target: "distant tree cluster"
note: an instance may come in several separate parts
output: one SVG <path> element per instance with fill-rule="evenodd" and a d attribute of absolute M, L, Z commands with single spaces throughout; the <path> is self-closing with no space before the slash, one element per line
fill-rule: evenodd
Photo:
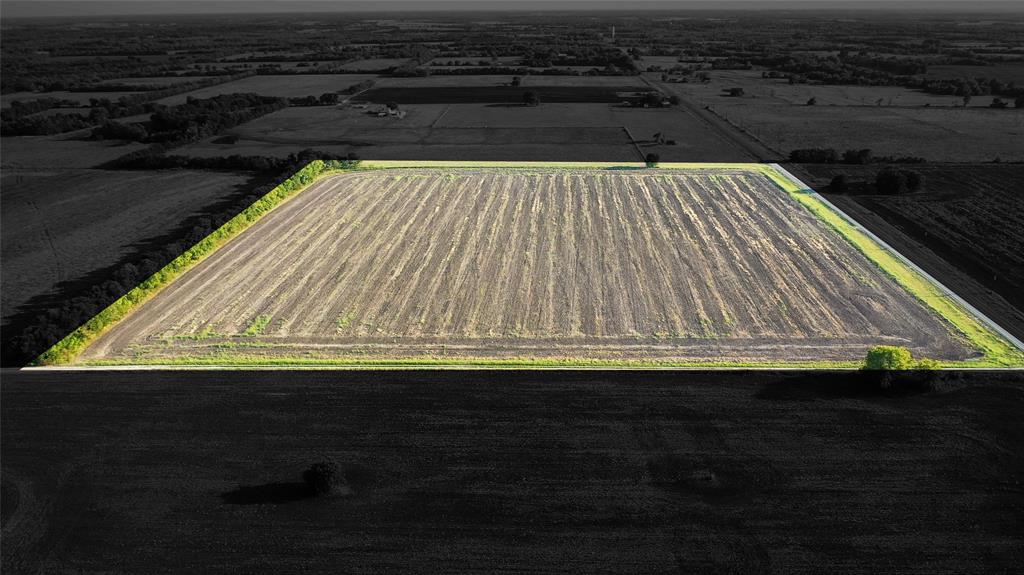
<path fill-rule="evenodd" d="M 924 176 L 917 171 L 888 167 L 878 172 L 875 179 L 875 186 L 879 194 L 892 195 L 900 195 L 919 191 L 924 188 Z"/>
<path fill-rule="evenodd" d="M 89 98 L 90 111 L 86 114 L 77 113 L 42 115 L 35 115 L 50 109 L 80 107 L 80 103 L 66 99 L 46 98 L 24 102 L 12 102 L 11 106 L 2 110 L 0 118 L 4 135 L 12 136 L 27 135 L 49 135 L 87 128 L 105 124 L 107 120 L 154 112 L 161 106 L 151 103 L 155 100 L 224 82 L 232 81 L 253 75 L 249 73 L 214 78 L 200 79 L 193 82 L 180 83 L 158 90 L 122 96 L 113 100 L 106 98 Z"/>
<path fill-rule="evenodd" d="M 287 99 L 248 94 L 224 94 L 205 99 L 190 98 L 183 104 L 171 107 L 158 107 L 146 123 L 127 125 L 118 122 L 108 121 L 93 131 L 93 139 L 115 139 L 141 142 L 175 145 L 199 140 L 264 115 L 287 107 Z"/>
<path fill-rule="evenodd" d="M 812 163 L 823 164 L 840 163 L 858 165 L 876 163 L 894 163 L 909 164 L 926 162 L 923 158 L 911 156 L 898 157 L 890 156 L 874 156 L 870 149 L 854 149 L 846 150 L 841 154 L 832 148 L 808 148 L 792 150 L 789 155 L 789 161 L 796 163 Z"/>
<path fill-rule="evenodd" d="M 275 174 L 290 173 L 314 160 L 326 160 L 355 161 L 359 159 L 357 155 L 353 153 L 342 155 L 307 149 L 297 153 L 292 153 L 282 158 L 256 155 L 244 156 L 236 154 L 226 156 L 196 157 L 177 155 L 164 155 L 160 149 L 154 148 L 133 152 L 104 165 L 106 169 L 152 170 L 157 169 L 180 169 L 249 171 L 267 174 Z"/>

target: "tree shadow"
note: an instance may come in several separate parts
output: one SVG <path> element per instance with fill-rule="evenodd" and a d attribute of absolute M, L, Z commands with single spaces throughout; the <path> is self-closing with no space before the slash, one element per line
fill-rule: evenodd
<path fill-rule="evenodd" d="M 914 371 L 890 371 L 888 380 L 883 381 L 882 373 L 867 371 L 841 372 L 815 371 L 765 384 L 754 396 L 759 399 L 778 401 L 811 401 L 820 399 L 871 398 L 891 398 L 906 397 L 924 393 L 949 390 L 967 382 L 973 378 L 960 371 L 940 372 Z"/>
<path fill-rule="evenodd" d="M 206 206 L 199 207 L 196 214 L 186 219 L 163 235 L 147 237 L 125 246 L 117 246 L 117 250 L 126 249 L 127 255 L 107 258 L 116 263 L 71 279 L 58 282 L 45 292 L 34 295 L 2 318 L 3 334 L 0 340 L 0 363 L 5 367 L 22 367 L 79 327 L 97 313 L 121 297 L 149 276 L 144 274 L 133 278 L 119 277 L 118 272 L 130 265 L 139 269 L 146 265 L 156 271 L 172 261 L 217 226 L 240 213 L 262 195 L 261 187 L 270 187 L 278 178 L 254 173 L 244 182 L 238 184 L 222 199 Z M 81 306 L 69 311 L 66 305 L 82 301 Z M 205 226 L 202 233 L 196 233 L 196 227 Z"/>
<path fill-rule="evenodd" d="M 313 491 L 304 483 L 298 482 L 276 482 L 259 485 L 240 485 L 236 489 L 221 494 L 222 500 L 227 504 L 237 505 L 286 504 L 314 497 Z"/>

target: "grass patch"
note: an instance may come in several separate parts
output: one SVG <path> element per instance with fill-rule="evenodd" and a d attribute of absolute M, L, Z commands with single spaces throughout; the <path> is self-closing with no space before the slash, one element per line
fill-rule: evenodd
<path fill-rule="evenodd" d="M 260 315 L 255 318 L 252 321 L 243 333 L 244 336 L 251 337 L 262 335 L 272 319 L 270 315 Z"/>
<path fill-rule="evenodd" d="M 943 365 L 953 367 L 973 366 L 1024 367 L 1024 353 L 980 322 L 976 317 L 950 298 L 943 290 L 914 270 L 822 201 L 819 196 L 769 165 L 759 165 L 758 170 L 848 241 L 871 261 L 909 292 L 955 327 L 967 340 L 983 354 L 983 359 L 964 362 L 949 362 Z"/>
<path fill-rule="evenodd" d="M 305 357 L 279 358 L 254 355 L 227 354 L 197 357 L 149 358 L 133 361 L 133 365 L 200 366 L 217 366 L 242 368 L 252 366 L 338 367 L 437 367 L 460 368 L 686 368 L 701 369 L 705 368 L 812 369 L 858 369 L 863 365 L 862 361 L 765 362 L 753 361 L 694 361 L 570 358 L 466 358 L 408 357 L 382 358 L 378 357 L 322 358 Z M 92 360 L 81 364 L 91 366 L 112 366 L 125 364 L 116 360 Z"/>

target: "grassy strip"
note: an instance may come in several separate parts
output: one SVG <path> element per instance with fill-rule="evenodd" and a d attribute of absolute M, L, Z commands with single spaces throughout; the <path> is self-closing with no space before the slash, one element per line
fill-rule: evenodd
<path fill-rule="evenodd" d="M 946 362 L 943 367 L 997 366 L 1008 367 L 1024 367 L 1024 355 L 1010 343 L 984 325 L 972 314 L 946 295 L 940 288 L 907 265 L 821 201 L 817 194 L 807 193 L 807 188 L 793 181 L 770 166 L 759 165 L 758 170 L 845 238 L 883 271 L 894 279 L 909 292 L 953 325 L 974 346 L 985 355 L 982 359 L 963 362 Z"/>
<path fill-rule="evenodd" d="M 353 162 L 315 160 L 294 174 L 247 208 L 176 258 L 159 271 L 131 290 L 39 356 L 33 363 L 39 365 L 48 365 L 70 363 L 95 339 L 138 306 L 156 294 L 184 272 L 214 252 L 229 240 L 249 227 L 287 199 L 308 186 L 326 174 L 356 168 Z"/>
<path fill-rule="evenodd" d="M 764 368 L 847 369 L 860 369 L 863 362 L 845 361 L 768 362 L 764 361 L 697 360 L 687 361 L 670 360 L 561 358 L 472 358 L 405 357 L 389 358 L 359 357 L 355 358 L 278 358 L 255 355 L 239 355 L 232 354 L 198 357 L 133 359 L 131 365 L 206 366 L 240 367 L 253 366 L 363 367 L 490 367 L 503 368 L 594 367 L 651 368 Z M 96 360 L 81 363 L 90 366 L 115 366 L 124 365 L 124 361 L 112 360 Z"/>

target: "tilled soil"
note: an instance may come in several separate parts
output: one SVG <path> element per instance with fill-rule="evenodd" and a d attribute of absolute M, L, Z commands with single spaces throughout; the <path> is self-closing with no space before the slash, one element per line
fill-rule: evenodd
<path fill-rule="evenodd" d="M 96 342 L 82 357 L 87 360 L 250 356 L 312 358 L 449 356 L 456 357 L 545 357 L 631 359 L 811 360 L 860 358 L 872 344 L 902 344 L 921 356 L 960 360 L 972 354 L 944 323 L 826 226 L 761 175 L 742 171 L 683 172 L 660 170 L 626 171 L 405 169 L 353 173 L 329 177 L 294 198 L 187 273 Z"/>

